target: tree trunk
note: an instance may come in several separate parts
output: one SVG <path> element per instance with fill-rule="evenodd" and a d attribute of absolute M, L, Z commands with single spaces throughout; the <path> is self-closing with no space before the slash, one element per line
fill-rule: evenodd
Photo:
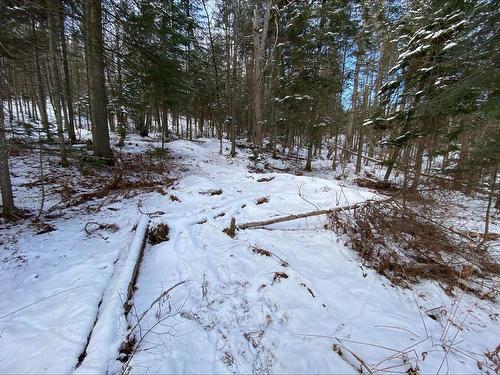
<path fill-rule="evenodd" d="M 118 146 L 123 147 L 126 135 L 127 121 L 127 116 L 125 110 L 123 106 L 123 92 L 122 69 L 121 58 L 118 54 L 117 59 L 117 68 L 118 90 L 118 108 L 116 108 L 117 119 L 119 138 Z M 121 29 L 118 24 L 116 27 L 116 49 L 119 50 L 120 46 L 120 35 Z M 167 126 L 168 122 L 164 125 Z"/>
<path fill-rule="evenodd" d="M 36 70 L 37 86 L 38 93 L 37 96 L 39 104 L 39 108 L 42 127 L 46 133 L 47 141 L 51 142 L 52 138 L 50 132 L 49 122 L 47 112 L 45 91 L 44 87 L 42 74 L 41 69 L 40 58 L 38 50 L 38 45 L 36 36 L 36 32 L 34 20 L 32 20 L 32 28 L 34 44 L 35 70 Z"/>
<path fill-rule="evenodd" d="M 486 240 L 489 232 L 490 218 L 490 213 L 494 194 L 497 175 L 498 169 L 498 165 L 495 165 L 495 168 L 492 177 L 489 194 L 488 198 L 488 202 L 485 219 L 485 226 L 483 244 Z"/>
<path fill-rule="evenodd" d="M 72 144 L 76 143 L 75 127 L 74 120 L 73 98 L 72 97 L 71 85 L 67 50 L 65 33 L 64 26 L 64 10 L 62 0 L 60 0 L 60 11 L 59 15 L 60 27 L 60 32 L 62 51 L 62 58 L 64 77 L 64 93 L 65 95 L 68 120 L 66 124 L 69 139 Z"/>
<path fill-rule="evenodd" d="M 423 139 L 419 139 L 417 142 L 417 148 L 415 161 L 415 165 L 414 170 L 415 168 L 412 184 L 409 189 L 409 190 L 413 192 L 416 191 L 417 187 L 418 186 L 421 173 L 423 157 L 424 147 L 424 143 Z"/>
<path fill-rule="evenodd" d="M 362 61 L 362 51 L 358 51 L 356 61 L 353 83 L 353 90 L 351 98 L 351 110 L 349 118 L 348 126 L 346 134 L 345 148 L 351 148 L 354 143 L 353 139 L 355 123 L 357 118 L 357 110 L 358 94 L 359 78 Z M 345 153 L 344 155 L 350 158 L 349 153 Z"/>
<path fill-rule="evenodd" d="M 359 135 L 358 140 L 357 155 L 355 172 L 358 176 L 359 175 L 361 171 L 363 152 L 364 130 L 362 124 L 359 128 Z"/>
<path fill-rule="evenodd" d="M 384 176 L 384 181 L 388 183 L 388 181 L 393 169 L 399 154 L 399 147 L 393 146 L 392 150 L 391 148 L 390 156 L 388 161 L 387 168 L 386 172 Z"/>
<path fill-rule="evenodd" d="M 112 151 L 110 145 L 107 117 L 107 104 L 105 88 L 104 63 L 103 50 L 103 41 L 101 19 L 101 1 L 97 0 L 87 0 L 85 8 L 85 39 L 87 58 L 87 64 L 89 83 L 89 99 L 91 111 L 92 132 L 93 144 L 93 152 L 94 156 L 105 158 L 112 158 Z"/>
<path fill-rule="evenodd" d="M 47 0 L 48 24 L 49 52 L 49 64 L 52 74 L 53 90 L 53 104 L 57 127 L 58 140 L 61 156 L 61 163 L 63 166 L 67 166 L 66 152 L 64 143 L 63 122 L 61 111 L 61 94 L 62 90 L 61 85 L 57 58 L 58 34 L 57 29 L 58 12 L 56 0 Z"/>
<path fill-rule="evenodd" d="M 307 158 L 305 167 L 305 171 L 309 171 L 308 172 L 312 171 L 312 164 L 313 146 L 313 138 L 311 135 L 308 143 L 307 154 Z"/>
<path fill-rule="evenodd" d="M 252 140 L 255 146 L 262 147 L 262 117 L 263 95 L 263 68 L 262 66 L 267 38 L 272 4 L 272 0 L 268 0 L 266 6 L 262 35 L 259 36 L 258 11 L 257 4 L 254 9 L 253 20 L 253 47 L 254 51 L 253 74 L 253 94 L 254 114 L 252 128 Z"/>
<path fill-rule="evenodd" d="M 204 131 L 205 113 L 205 109 L 203 105 L 201 111 L 201 116 L 199 120 L 199 132 L 202 138 L 203 137 L 205 136 Z"/>
<path fill-rule="evenodd" d="M 12 187 L 10 177 L 10 173 L 8 159 L 7 147 L 4 124 L 3 98 L 0 95 L 0 186 L 2 198 L 2 215 L 6 220 L 15 217 L 15 209 L 12 191 Z"/>

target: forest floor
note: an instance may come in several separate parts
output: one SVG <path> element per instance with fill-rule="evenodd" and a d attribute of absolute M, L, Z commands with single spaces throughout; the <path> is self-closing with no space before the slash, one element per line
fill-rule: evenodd
<path fill-rule="evenodd" d="M 0 223 L 0 373 L 79 373 L 102 372 L 166 373 L 358 373 L 358 368 L 369 373 L 416 373 L 460 373 L 495 372 L 499 365 L 500 312 L 497 295 L 476 294 L 446 287 L 438 280 L 422 280 L 404 289 L 368 266 L 351 247 L 346 236 L 333 231 L 325 215 L 236 232 L 234 239 L 223 232 L 234 216 L 237 224 L 385 198 L 380 192 L 356 185 L 353 176 L 336 180 L 327 160 L 316 159 L 313 173 L 301 173 L 301 161 L 269 160 L 269 164 L 249 162 L 249 151 L 241 149 L 235 159 L 219 154 L 217 140 L 176 140 L 167 144 L 167 152 L 159 152 L 155 140 L 132 136 L 120 152 L 118 168 L 92 166 L 74 161 L 66 171 L 58 165 L 56 155 L 44 155 L 45 206 L 40 221 L 28 219 L 14 224 Z M 117 297 L 118 276 L 125 268 L 140 217 L 149 217 L 151 229 L 166 223 L 163 241 L 148 240 L 135 286 L 132 309 L 125 320 L 111 307 L 117 322 L 98 325 L 110 300 Z M 435 218 L 441 225 L 470 233 L 483 231 L 486 200 L 448 191 L 435 198 L 442 208 Z M 11 156 L 14 191 L 18 206 L 35 215 L 40 205 L 39 155 L 36 147 L 16 150 Z M 500 233 L 500 217 L 495 212 L 490 232 Z M 500 241 L 490 242 L 489 251 L 496 258 L 500 249 Z M 377 176 L 381 171 L 367 166 L 364 171 Z M 498 277 L 488 280 L 496 288 Z M 166 296 L 161 294 L 175 286 Z"/>

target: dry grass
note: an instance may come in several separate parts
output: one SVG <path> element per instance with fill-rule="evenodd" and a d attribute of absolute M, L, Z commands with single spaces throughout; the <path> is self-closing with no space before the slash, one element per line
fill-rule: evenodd
<path fill-rule="evenodd" d="M 45 185 L 58 184 L 62 187 L 58 189 L 61 198 L 60 202 L 50 208 L 47 212 L 78 206 L 88 202 L 95 201 L 108 197 L 113 201 L 123 197 L 131 197 L 142 192 L 156 191 L 162 194 L 166 194 L 166 188 L 175 181 L 167 177 L 169 164 L 164 161 L 160 162 L 149 156 L 132 154 L 122 154 L 117 160 L 115 167 L 103 166 L 97 166 L 82 162 L 78 165 L 78 170 L 62 170 L 58 169 L 49 171 L 44 180 Z M 30 183 L 34 186 L 42 184 L 39 180 Z M 98 204 L 95 209 L 100 209 Z"/>

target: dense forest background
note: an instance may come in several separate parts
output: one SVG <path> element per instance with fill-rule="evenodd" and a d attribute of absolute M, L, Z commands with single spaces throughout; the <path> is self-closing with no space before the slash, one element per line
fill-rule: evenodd
<path fill-rule="evenodd" d="M 499 317 L 500 233 L 500 0 L 0 0 L 0 315 L 0 373 L 147 374 L 263 374 L 310 373 L 491 374 L 500 372 Z"/>
<path fill-rule="evenodd" d="M 7 217 L 14 207 L 9 178 L 6 133 L 14 132 L 13 121 L 38 123 L 41 142 L 58 142 L 62 166 L 66 165 L 70 145 L 78 142 L 81 129 L 91 130 L 93 156 L 114 163 L 109 133 L 118 133 L 121 147 L 128 132 L 160 136 L 163 143 L 173 136 L 186 138 L 215 137 L 231 139 L 231 157 L 236 154 L 236 142 L 248 141 L 255 150 L 304 158 L 305 170 L 311 170 L 314 158 L 326 150 L 334 168 L 352 163 L 357 174 L 368 159 L 386 166 L 385 181 L 394 173 L 402 173 L 404 190 L 415 191 L 424 180 L 437 179 L 468 194 L 479 190 L 495 198 L 495 183 L 500 157 L 500 5 L 493 1 L 393 1 L 371 0 L 348 1 L 218 0 L 76 0 L 7 0 L 0 3 L 0 97 L 1 129 L 1 182 L 4 213 Z M 49 123 L 49 111 L 54 112 L 55 124 Z"/>

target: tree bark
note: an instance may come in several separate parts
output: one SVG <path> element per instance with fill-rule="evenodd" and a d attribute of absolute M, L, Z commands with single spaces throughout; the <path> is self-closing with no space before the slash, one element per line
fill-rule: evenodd
<path fill-rule="evenodd" d="M 71 84 L 68 60 L 68 55 L 67 50 L 65 33 L 64 26 L 64 10 L 62 1 L 61 0 L 60 7 L 59 19 L 60 25 L 60 34 L 62 50 L 62 58 L 64 77 L 64 92 L 66 101 L 67 115 L 68 116 L 66 126 L 70 143 L 74 144 L 77 140 L 76 141 L 74 118 L 73 100 L 71 88 Z"/>
<path fill-rule="evenodd" d="M 358 176 L 361 172 L 361 168 L 363 155 L 363 149 L 364 133 L 364 129 L 362 125 L 359 128 L 359 132 L 357 150 L 357 154 L 355 172 Z"/>
<path fill-rule="evenodd" d="M 346 133 L 345 148 L 351 148 L 355 142 L 353 140 L 355 123 L 357 118 L 358 102 L 358 94 L 359 78 L 362 61 L 362 56 L 363 52 L 361 50 L 357 52 L 357 54 L 353 82 L 353 90 L 351 98 L 351 110 L 349 118 L 347 131 Z M 344 155 L 348 158 L 348 153 Z"/>
<path fill-rule="evenodd" d="M 483 243 L 485 242 L 488 236 L 489 231 L 490 219 L 490 213 L 493 199 L 494 195 L 496 181 L 498 169 L 498 165 L 495 165 L 495 168 L 493 173 L 492 176 L 491 184 L 488 198 L 488 202 L 485 219 L 485 223 L 484 236 Z"/>
<path fill-rule="evenodd" d="M 35 66 L 37 81 L 37 89 L 38 93 L 37 96 L 40 114 L 41 123 L 45 133 L 46 133 L 47 141 L 51 142 L 52 138 L 50 133 L 50 129 L 46 105 L 46 98 L 41 69 L 40 59 L 36 34 L 35 22 L 32 19 L 32 28 L 34 44 L 34 48 Z"/>
<path fill-rule="evenodd" d="M 104 63 L 103 50 L 103 41 L 101 19 L 102 14 L 101 1 L 97 0 L 86 0 L 85 9 L 85 39 L 87 58 L 87 64 L 89 83 L 89 97 L 91 112 L 93 147 L 93 154 L 98 157 L 111 159 L 113 155 L 110 145 L 107 117 L 107 102 L 105 88 Z"/>
<path fill-rule="evenodd" d="M 262 31 L 262 35 L 259 35 L 258 10 L 256 5 L 254 9 L 253 20 L 253 46 L 254 52 L 253 73 L 253 77 L 252 81 L 253 85 L 253 96 L 254 112 L 252 128 L 252 140 L 255 146 L 262 147 L 262 117 L 263 95 L 263 66 L 262 66 L 267 38 L 272 4 L 272 0 L 268 0 L 266 6 Z"/>
<path fill-rule="evenodd" d="M 16 211 L 13 198 L 11 181 L 10 178 L 10 172 L 8 160 L 7 146 L 5 133 L 3 103 L 3 99 L 0 95 L 0 184 L 2 199 L 2 214 L 5 219 L 10 219 L 14 217 Z"/>
<path fill-rule="evenodd" d="M 412 183 L 409 189 L 410 191 L 415 192 L 418 186 L 421 174 L 424 149 L 424 143 L 423 139 L 418 139 L 417 142 L 417 146 L 415 164 L 415 168 L 414 166 L 415 171 Z"/>
<path fill-rule="evenodd" d="M 61 163 L 63 166 L 67 166 L 66 152 L 64 143 L 63 122 L 61 111 L 62 90 L 61 85 L 57 58 L 58 38 L 57 26 L 58 14 L 56 0 L 47 0 L 48 29 L 49 49 L 49 64 L 52 75 L 53 88 L 52 92 L 53 98 L 53 107 L 56 120 L 58 140 L 61 156 Z"/>

